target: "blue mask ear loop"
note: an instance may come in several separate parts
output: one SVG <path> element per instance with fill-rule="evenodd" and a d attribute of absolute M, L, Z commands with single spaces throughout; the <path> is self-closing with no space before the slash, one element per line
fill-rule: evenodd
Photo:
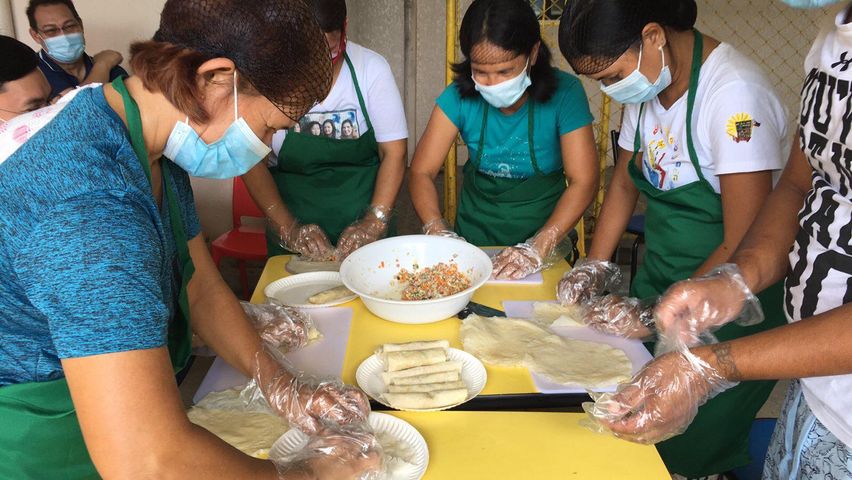
<path fill-rule="evenodd" d="M 238 110 L 238 99 L 237 78 L 237 74 L 236 69 L 233 74 L 233 80 L 234 78 L 233 87 L 234 99 L 234 103 L 235 123 L 239 119 Z M 191 126 L 189 116 L 186 116 L 185 123 Z"/>

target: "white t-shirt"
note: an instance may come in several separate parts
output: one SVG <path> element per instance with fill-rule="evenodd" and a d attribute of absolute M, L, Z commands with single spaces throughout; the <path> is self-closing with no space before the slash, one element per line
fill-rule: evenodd
<path fill-rule="evenodd" d="M 800 124 L 801 130 L 800 144 L 814 172 L 812 188 L 799 215 L 799 231 L 789 257 L 791 268 L 785 283 L 785 314 L 792 323 L 839 307 L 852 300 L 852 189 L 852 139 L 849 135 L 852 128 L 852 24 L 843 25 L 845 9 L 830 27 L 823 30 L 817 38 L 805 62 L 806 81 L 802 93 Z M 836 437 L 847 445 L 852 446 L 852 374 L 802 379 L 804 396 L 814 414 Z"/>
<path fill-rule="evenodd" d="M 404 139 L 408 138 L 406 119 L 402 100 L 389 64 L 380 54 L 352 42 L 346 42 L 346 52 L 353 65 L 369 116 L 375 132 L 376 141 L 380 143 Z M 357 138 L 369 129 L 361 109 L 349 67 L 344 61 L 341 71 L 327 98 L 309 111 L 299 123 L 300 132 L 309 132 L 314 123 L 320 127 L 320 134 L 332 135 L 336 138 Z M 280 130 L 273 136 L 272 147 L 277 157 L 286 136 L 288 130 Z"/>
<path fill-rule="evenodd" d="M 704 175 L 716 192 L 720 193 L 719 175 L 783 169 L 787 157 L 785 147 L 788 134 L 786 112 L 773 87 L 758 65 L 728 44 L 722 43 L 708 56 L 701 69 L 692 122 L 692 133 L 699 164 Z M 689 157 L 686 134 L 687 104 L 687 92 L 666 111 L 657 98 L 646 103 L 642 116 L 640 151 L 651 153 L 643 155 L 642 170 L 646 179 L 661 190 L 668 190 L 698 181 L 698 176 Z M 628 151 L 634 151 L 634 138 L 641 105 L 626 105 L 618 146 Z"/>

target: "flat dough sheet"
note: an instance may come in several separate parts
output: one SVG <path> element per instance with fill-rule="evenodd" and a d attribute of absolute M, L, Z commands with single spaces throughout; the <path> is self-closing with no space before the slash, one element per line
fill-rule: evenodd
<path fill-rule="evenodd" d="M 581 307 L 576 305 L 568 306 L 563 306 L 558 303 L 552 302 L 537 302 L 533 304 L 533 320 L 547 327 L 554 326 L 583 327 L 585 326 L 582 320 L 582 312 Z"/>
<path fill-rule="evenodd" d="M 267 413 L 248 411 L 239 397 L 239 389 L 232 389 L 221 392 L 214 392 L 205 397 L 199 404 L 191 408 L 187 413 L 190 421 L 206 429 L 224 441 L 246 454 L 259 458 L 265 458 L 272 444 L 289 429 L 287 422 L 275 415 Z"/>
<path fill-rule="evenodd" d="M 486 318 L 471 314 L 463 323 L 461 329 L 461 338 L 465 350 L 488 364 L 510 367 L 524 367 L 557 383 L 578 385 L 588 388 L 599 388 L 616 384 L 631 377 L 632 365 L 624 351 L 605 344 L 562 338 L 528 320 L 505 318 Z"/>

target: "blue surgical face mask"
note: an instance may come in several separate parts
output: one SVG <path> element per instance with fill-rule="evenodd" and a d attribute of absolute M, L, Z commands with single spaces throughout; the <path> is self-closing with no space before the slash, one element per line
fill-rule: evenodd
<path fill-rule="evenodd" d="M 48 55 L 60 63 L 73 63 L 80 59 L 85 50 L 85 41 L 82 33 L 74 33 L 70 34 L 47 38 L 43 38 Z"/>
<path fill-rule="evenodd" d="M 226 131 L 222 138 L 209 145 L 203 141 L 190 125 L 187 120 L 176 124 L 169 137 L 164 151 L 164 155 L 193 176 L 217 179 L 226 179 L 236 177 L 244 174 L 268 155 L 272 150 L 261 141 L 244 120 L 238 116 L 236 71 L 234 77 L 234 107 L 235 121 Z"/>
<path fill-rule="evenodd" d="M 640 104 L 648 101 L 656 97 L 672 83 L 672 78 L 669 66 L 665 62 L 665 55 L 663 49 L 660 48 L 663 66 L 656 82 L 652 84 L 650 81 L 640 70 L 643 52 L 640 46 L 640 53 L 637 68 L 627 77 L 613 84 L 608 86 L 601 84 L 601 91 L 616 101 L 623 104 Z"/>
<path fill-rule="evenodd" d="M 804 9 L 815 8 L 820 8 L 825 7 L 842 2 L 844 0 L 780 0 L 784 3 L 794 8 Z"/>
<path fill-rule="evenodd" d="M 523 70 L 518 76 L 495 85 L 486 86 L 479 83 L 472 77 L 475 85 L 475 89 L 479 92 L 485 101 L 496 108 L 506 108 L 516 103 L 532 83 L 527 70 L 529 63 L 529 59 Z"/>

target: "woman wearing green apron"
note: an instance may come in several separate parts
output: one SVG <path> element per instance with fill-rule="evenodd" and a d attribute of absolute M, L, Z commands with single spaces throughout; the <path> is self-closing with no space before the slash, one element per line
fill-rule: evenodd
<path fill-rule="evenodd" d="M 571 252 L 573 246 L 567 238 L 592 200 L 599 178 L 588 102 L 579 79 L 552 68 L 550 51 L 542 41 L 539 24 L 529 3 L 510 0 L 476 0 L 466 11 L 459 34 L 461 48 L 466 60 L 455 66 L 455 81 L 440 96 L 425 132 L 418 143 L 411 168 L 410 189 L 415 207 L 427 234 L 458 235 L 478 246 L 512 246 L 502 251 L 495 259 L 495 277 L 520 279 L 539 270 Z M 468 147 L 470 159 L 465 166 L 454 233 L 442 218 L 435 182 L 452 143 L 460 135 Z"/>
<path fill-rule="evenodd" d="M 787 116 L 768 80 L 751 61 L 729 46 L 693 30 L 697 9 L 694 0 L 599 0 L 586 9 L 572 3 L 560 24 L 560 47 L 574 70 L 601 82 L 603 92 L 625 105 L 618 163 L 587 260 L 564 277 L 557 295 L 563 304 L 584 303 L 584 320 L 592 327 L 608 333 L 636 338 L 652 337 L 654 301 L 675 282 L 706 273 L 729 259 L 771 190 L 773 171 L 781 169 Z M 685 433 L 656 445 L 671 472 L 690 478 L 719 474 L 748 462 L 748 436 L 753 418 L 773 388 L 775 382 L 746 382 L 712 399 L 700 409 L 697 418 Z M 635 208 L 640 193 L 646 198 L 645 257 L 630 290 L 630 298 L 601 294 L 614 286 L 619 269 L 609 262 Z M 781 284 L 776 285 L 759 296 L 767 320 L 749 327 L 731 324 L 715 332 L 720 341 L 740 337 L 783 324 Z"/>
<path fill-rule="evenodd" d="M 131 64 L 138 76 L 76 91 L 59 104 L 15 118 L 0 134 L 0 190 L 5 200 L 0 211 L 0 330 L 4 342 L 0 355 L 0 479 L 175 478 L 302 478 L 305 470 L 327 478 L 359 478 L 363 470 L 375 468 L 376 456 L 354 446 L 335 455 L 310 458 L 298 469 L 250 458 L 187 420 L 173 374 L 186 366 L 193 332 L 242 373 L 253 378 L 276 412 L 296 427 L 315 434 L 319 423 L 332 425 L 364 420 L 368 408 L 362 392 L 330 383 L 321 388 L 283 367 L 264 350 L 261 340 L 214 265 L 200 231 L 187 172 L 214 179 L 241 175 L 270 151 L 260 140 L 271 128 L 284 128 L 326 93 L 331 77 L 319 28 L 301 2 L 261 0 L 221 1 L 215 9 L 205 9 L 200 3 L 166 1 L 155 40 L 133 44 Z M 229 58 L 275 59 L 281 84 L 269 85 L 253 66 Z M 284 85 L 304 93 L 299 105 L 278 95 Z M 258 9 L 269 13 L 269 20 L 248 22 Z M 173 71 L 191 72 L 191 81 L 176 81 Z M 288 19 L 287 36 L 280 37 L 281 19 Z M 312 76 L 287 75 L 314 69 Z"/>
<path fill-rule="evenodd" d="M 332 53 L 334 83 L 329 96 L 309 111 L 299 122 L 300 128 L 275 133 L 273 147 L 277 154 L 268 169 L 260 164 L 244 177 L 250 193 L 257 204 L 265 211 L 271 226 L 267 232 L 268 255 L 278 255 L 289 251 L 314 260 L 344 259 L 350 252 L 395 231 L 389 220 L 404 176 L 408 135 L 403 104 L 392 73 L 385 59 L 375 52 L 345 39 L 347 13 L 345 0 L 327 0 L 311 2 Z M 321 135 L 313 135 L 310 126 L 315 123 L 323 125 Z M 343 136 L 344 126 L 348 126 L 347 135 Z"/>

